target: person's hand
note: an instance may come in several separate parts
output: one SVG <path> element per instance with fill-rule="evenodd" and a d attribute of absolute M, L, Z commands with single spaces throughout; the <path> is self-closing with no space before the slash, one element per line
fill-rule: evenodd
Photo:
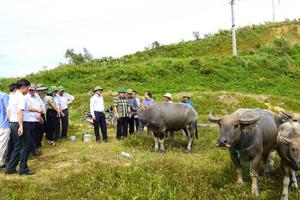
<path fill-rule="evenodd" d="M 118 120 L 120 118 L 118 113 L 116 113 L 115 116 Z"/>
<path fill-rule="evenodd" d="M 18 135 L 21 136 L 23 135 L 23 127 L 19 127 L 18 130 Z"/>
<path fill-rule="evenodd" d="M 93 121 L 97 120 L 96 119 L 96 117 L 94 116 L 92 116 Z"/>
<path fill-rule="evenodd" d="M 66 116 L 65 115 L 62 111 L 61 116 L 62 117 Z"/>
<path fill-rule="evenodd" d="M 42 113 L 45 111 L 43 109 L 38 109 L 40 110 L 37 112 Z"/>

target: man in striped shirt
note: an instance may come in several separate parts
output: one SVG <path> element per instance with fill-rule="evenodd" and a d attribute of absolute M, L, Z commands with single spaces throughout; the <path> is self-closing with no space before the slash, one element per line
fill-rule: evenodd
<path fill-rule="evenodd" d="M 113 102 L 114 107 L 115 115 L 117 119 L 117 132 L 116 136 L 117 140 L 119 140 L 123 138 L 126 138 L 128 133 L 128 118 L 130 114 L 131 110 L 130 109 L 130 105 L 127 97 L 126 96 L 126 92 L 127 92 L 125 88 L 120 88 L 118 92 L 119 94 L 119 96 L 114 99 L 114 104 Z"/>

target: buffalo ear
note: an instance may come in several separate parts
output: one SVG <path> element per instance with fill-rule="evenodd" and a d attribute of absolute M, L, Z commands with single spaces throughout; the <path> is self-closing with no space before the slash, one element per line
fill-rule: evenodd
<path fill-rule="evenodd" d="M 280 140 L 283 144 L 284 143 L 288 145 L 291 145 L 291 140 L 284 137 L 280 136 Z"/>

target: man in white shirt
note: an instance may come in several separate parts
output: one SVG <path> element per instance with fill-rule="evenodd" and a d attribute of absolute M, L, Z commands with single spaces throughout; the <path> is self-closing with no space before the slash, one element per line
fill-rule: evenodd
<path fill-rule="evenodd" d="M 29 93 L 25 96 L 26 100 L 26 104 L 24 114 L 24 122 L 28 122 L 30 130 L 29 130 L 31 142 L 31 148 L 30 150 L 33 156 L 39 156 L 41 152 L 38 152 L 37 147 L 39 132 L 39 122 L 41 115 L 44 111 L 43 107 L 40 104 L 40 98 L 36 93 L 36 86 L 34 85 L 30 85 L 29 89 Z"/>
<path fill-rule="evenodd" d="M 37 144 L 37 148 L 40 148 L 42 145 L 42 140 L 44 136 L 44 133 L 46 133 L 47 128 L 46 115 L 45 117 L 46 113 L 45 103 L 43 99 L 44 99 L 46 95 L 45 91 L 49 88 L 45 87 L 44 87 L 40 84 L 39 84 L 36 90 L 39 97 L 39 101 L 40 105 L 43 109 L 44 110 L 42 114 L 41 112 L 41 117 L 39 121 L 39 131 Z"/>
<path fill-rule="evenodd" d="M 6 174 L 12 174 L 17 173 L 16 168 L 20 161 L 19 175 L 33 175 L 35 172 L 30 171 L 27 165 L 28 158 L 30 145 L 29 127 L 28 123 L 23 121 L 23 116 L 25 109 L 26 103 L 25 96 L 28 92 L 30 84 L 29 80 L 24 79 L 20 79 L 22 80 L 17 81 L 17 91 L 11 97 L 9 101 L 9 114 L 11 125 L 11 130 L 14 143 L 14 148 L 10 160 L 6 169 Z"/>
<path fill-rule="evenodd" d="M 60 113 L 58 118 L 56 119 L 55 120 L 55 126 L 54 141 L 58 141 L 60 137 L 60 118 L 65 115 L 62 113 L 61 104 L 62 104 L 61 99 L 57 93 L 58 92 L 58 88 L 55 86 L 50 86 L 55 90 L 53 91 L 57 94 L 54 95 L 54 99 L 57 106 L 59 110 L 59 114 Z"/>
<path fill-rule="evenodd" d="M 90 102 L 90 110 L 94 123 L 94 129 L 96 140 L 96 142 L 100 143 L 99 126 L 100 125 L 102 135 L 105 142 L 108 142 L 107 130 L 106 119 L 104 112 L 104 100 L 102 95 L 101 94 L 101 93 L 103 90 L 101 86 L 96 86 L 94 89 L 95 95 L 91 97 Z"/>
<path fill-rule="evenodd" d="M 61 134 L 61 138 L 66 138 L 67 136 L 69 122 L 68 119 L 69 114 L 68 113 L 68 104 L 70 104 L 75 98 L 75 97 L 65 92 L 65 89 L 61 86 L 59 86 L 58 89 L 58 94 L 61 100 L 61 110 L 63 114 L 61 118 L 61 123 L 62 127 Z"/>

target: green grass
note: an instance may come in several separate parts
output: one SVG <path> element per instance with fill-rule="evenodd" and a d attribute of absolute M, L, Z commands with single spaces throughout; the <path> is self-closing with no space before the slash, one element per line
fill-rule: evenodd
<path fill-rule="evenodd" d="M 121 86 L 133 88 L 142 93 L 148 90 L 152 91 L 157 102 L 163 101 L 162 95 L 166 92 L 172 92 L 175 101 L 181 101 L 182 94 L 189 93 L 199 114 L 199 124 L 208 123 L 207 115 L 210 110 L 219 115 L 228 114 L 241 107 L 256 108 L 269 108 L 275 111 L 278 106 L 290 112 L 299 112 L 300 70 L 299 21 L 283 23 L 244 27 L 237 31 L 238 36 L 239 56 L 234 58 L 230 56 L 230 32 L 222 30 L 216 35 L 208 35 L 204 39 L 163 46 L 115 59 L 109 58 L 95 59 L 91 62 L 79 65 L 62 64 L 55 69 L 32 74 L 26 77 L 32 82 L 49 85 L 62 85 L 77 98 L 70 107 L 70 128 L 69 135 L 77 135 L 79 139 L 83 132 L 93 132 L 92 128 L 84 122 L 82 113 L 88 109 L 93 86 L 99 85 L 105 88 L 104 93 L 106 108 L 113 103 L 110 94 Z M 214 147 L 219 134 L 217 127 L 200 128 L 199 140 L 195 141 L 192 154 L 185 154 L 187 140 L 179 132 L 173 141 L 166 139 L 167 153 L 163 155 L 151 152 L 154 138 L 133 136 L 121 142 L 115 140 L 115 130 L 109 128 L 110 142 L 102 144 L 64 141 L 53 148 L 44 143 L 43 154 L 40 158 L 30 158 L 29 167 L 38 173 L 32 177 L 25 177 L 0 175 L 0 194 L 3 199 L 136 199 L 248 199 L 254 199 L 251 194 L 248 162 L 243 163 L 244 169 L 245 185 L 239 186 L 235 184 L 236 174 L 227 151 Z M 282 179 L 277 155 L 275 176 L 268 179 L 261 177 L 259 181 L 260 195 L 259 199 L 280 199 Z M 120 157 L 121 150 L 134 154 L 132 159 Z M 299 199 L 300 191 L 290 192 L 290 199 Z M 15 79 L 0 79 L 4 84 L 4 88 Z"/>

